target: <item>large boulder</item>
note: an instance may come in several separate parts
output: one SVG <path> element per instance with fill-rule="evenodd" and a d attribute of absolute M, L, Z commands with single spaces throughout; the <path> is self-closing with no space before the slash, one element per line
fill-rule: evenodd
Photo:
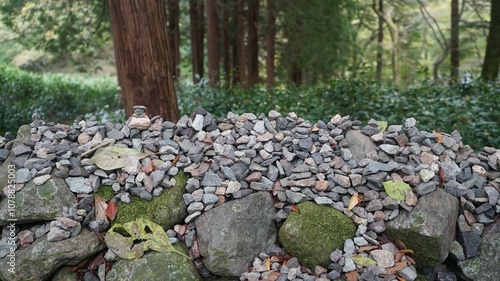
<path fill-rule="evenodd" d="M 500 223 L 496 222 L 485 229 L 482 239 L 482 244 L 480 245 L 478 253 L 476 257 L 466 260 L 458 262 L 458 266 L 462 270 L 464 279 L 475 280 L 497 280 L 500 275 L 500 255 L 498 254 L 500 251 Z"/>
<path fill-rule="evenodd" d="M 317 264 L 326 268 L 330 262 L 330 254 L 337 249 L 342 249 L 345 239 L 354 237 L 356 229 L 356 227 L 352 220 L 340 212 L 330 207 L 318 205 L 309 201 L 297 205 L 299 212 L 291 212 L 279 231 L 279 241 L 286 251 L 295 257 L 310 269 L 314 269 Z"/>
<path fill-rule="evenodd" d="M 198 272 L 191 259 L 189 259 L 179 253 L 171 252 L 159 253 L 161 252 L 149 251 L 140 258 L 129 260 L 121 259 L 114 263 L 111 269 L 106 276 L 106 281 L 128 281 L 143 280 L 186 281 L 193 281 L 202 280 Z M 177 251 L 184 252 L 187 256 L 187 249 L 178 243 L 173 245 Z"/>
<path fill-rule="evenodd" d="M 202 255 L 205 266 L 214 274 L 224 276 L 238 276 L 244 272 L 250 267 L 253 260 L 261 252 L 266 252 L 266 249 L 276 241 L 276 228 L 274 220 L 275 210 L 271 196 L 268 192 L 257 192 L 240 199 L 231 201 L 204 213 L 195 220 L 196 224 L 200 254 Z"/>
<path fill-rule="evenodd" d="M 19 281 L 32 281 L 46 280 L 59 268 L 64 265 L 74 265 L 81 261 L 105 248 L 105 244 L 101 241 L 95 233 L 83 228 L 81 233 L 75 237 L 56 242 L 49 242 L 45 235 L 43 238 L 37 239 L 34 243 L 27 247 L 18 249 L 15 253 L 15 274 L 8 271 L 11 267 L 6 264 L 12 258 L 7 256 L 0 260 L 4 266 L 0 267 L 0 280 Z"/>
<path fill-rule="evenodd" d="M 421 197 L 414 209 L 410 212 L 403 212 L 397 217 L 387 224 L 386 232 L 389 238 L 394 240 L 399 239 L 410 249 L 412 249 L 415 253 L 418 266 L 422 268 L 433 267 L 445 260 L 450 250 L 450 246 L 454 239 L 456 223 L 459 211 L 459 203 L 457 198 L 440 189 Z"/>
<path fill-rule="evenodd" d="M 32 181 L 26 183 L 24 187 L 15 193 L 15 198 L 13 199 L 15 206 L 14 218 L 17 219 L 16 223 L 19 224 L 32 222 L 53 220 L 60 216 L 63 212 L 64 208 L 75 207 L 76 203 L 76 197 L 69 189 L 65 181 L 59 178 L 54 177 L 41 185 L 37 185 Z M 4 226 L 9 224 L 9 217 L 8 200 L 0 200 L 0 226 Z"/>

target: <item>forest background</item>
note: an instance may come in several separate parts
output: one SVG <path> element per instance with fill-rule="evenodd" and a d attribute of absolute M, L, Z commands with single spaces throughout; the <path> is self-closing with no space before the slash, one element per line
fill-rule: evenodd
<path fill-rule="evenodd" d="M 161 9 L 158 18 L 151 14 L 151 20 L 158 20 L 167 36 L 168 48 L 159 43 L 153 48 L 163 48 L 168 57 L 168 71 L 158 70 L 159 74 L 174 81 L 178 112 L 190 115 L 199 105 L 219 119 L 231 112 L 265 113 L 273 109 L 285 114 L 292 111 L 314 123 L 320 119 L 326 121 L 336 113 L 366 122 L 371 118 L 401 125 L 408 116 L 416 118 L 420 129 L 450 132 L 456 129 L 462 134 L 465 143 L 477 149 L 486 146 L 500 147 L 500 86 L 498 82 L 500 59 L 500 0 L 203 0 L 146 0 L 135 6 L 132 0 L 95 0 L 4 0 L 0 5 L 0 133 L 15 132 L 19 125 L 29 123 L 34 112 L 40 113 L 46 121 L 72 123 L 75 119 L 95 116 L 101 121 L 123 122 L 128 115 L 119 94 L 126 95 L 118 85 L 116 65 L 137 65 L 137 69 L 145 67 L 140 55 L 124 58 L 115 55 L 118 35 L 133 32 L 112 24 L 113 11 L 129 4 L 132 14 L 120 14 L 125 23 L 135 22 L 134 9 L 139 13 L 143 5 Z M 147 33 L 150 21 L 137 23 L 139 32 Z M 143 103 L 156 103 L 153 98 Z"/>

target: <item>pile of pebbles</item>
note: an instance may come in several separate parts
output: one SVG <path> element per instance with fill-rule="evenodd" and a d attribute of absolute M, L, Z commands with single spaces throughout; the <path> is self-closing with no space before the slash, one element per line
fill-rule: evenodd
<path fill-rule="evenodd" d="M 155 116 L 144 125 L 98 123 L 95 118 L 78 122 L 72 126 L 44 122 L 37 117 L 33 119 L 30 140 L 14 148 L 14 164 L 19 168 L 16 174 L 20 185 L 33 179 L 41 183 L 53 176 L 65 179 L 73 193 L 78 193 L 78 205 L 69 209 L 64 217 L 32 231 L 38 238 L 44 232 L 52 233 L 52 242 L 77 235 L 82 225 L 88 225 L 92 230 L 102 231 L 109 227 L 93 217 L 91 193 L 103 185 L 111 185 L 115 193 L 115 199 L 127 203 L 134 196 L 150 200 L 175 184 L 173 177 L 181 170 L 190 174 L 184 199 L 189 214 L 182 225 L 177 225 L 167 232 L 171 238 L 184 241 L 204 277 L 211 278 L 210 273 L 203 267 L 197 245 L 194 219 L 203 213 L 227 201 L 244 197 L 256 191 L 270 191 L 276 198 L 276 221 L 279 226 L 285 221 L 294 204 L 310 200 L 322 205 L 330 206 L 350 217 L 358 225 L 355 237 L 346 240 L 344 248 L 333 251 L 329 268 L 306 269 L 293 258 L 282 265 L 281 261 L 273 262 L 269 271 L 263 265 L 271 253 L 262 253 L 254 261 L 251 272 L 244 273 L 240 279 L 257 280 L 272 276 L 280 281 L 301 278 L 305 280 L 334 280 L 342 274 L 358 270 L 362 281 L 385 273 L 388 281 L 395 278 L 388 269 L 403 261 L 405 265 L 397 274 L 406 280 L 415 280 L 416 272 L 413 262 L 408 256 L 398 256 L 398 246 L 380 239 L 388 222 L 398 216 L 400 210 L 411 211 L 420 197 L 441 187 L 440 170 L 444 176 L 444 190 L 460 199 L 461 211 L 458 221 L 460 233 L 478 233 L 455 248 L 459 258 L 464 256 L 463 248 L 478 248 L 483 227 L 492 222 L 496 214 L 500 213 L 499 195 L 500 185 L 500 150 L 486 147 L 476 154 L 468 145 L 463 145 L 459 132 L 437 134 L 419 130 L 414 118 L 407 119 L 403 125 L 391 125 L 381 133 L 378 121 L 370 120 L 366 126 L 345 116 L 335 115 L 327 122 L 319 120 L 315 124 L 290 113 L 285 116 L 274 110 L 258 116 L 250 113 L 240 115 L 229 113 L 224 119 L 216 120 L 205 110 L 198 108 L 189 116 L 185 115 L 175 124 Z M 129 157 L 124 169 L 108 172 L 100 169 L 90 161 L 88 152 L 113 143 L 151 154 L 140 161 L 135 157 Z M 384 192 L 382 182 L 390 179 L 403 181 L 412 186 L 414 192 L 404 201 L 395 201 Z M 370 139 L 374 147 L 361 156 L 348 141 L 348 136 L 354 129 Z M 374 258 L 379 265 L 369 268 L 356 266 L 350 256 L 357 254 Z M 7 144 L 13 136 L 0 137 L 0 162 L 6 160 L 10 148 Z M 364 194 L 365 205 L 347 209 L 351 196 L 357 193 Z M 152 164 L 158 168 L 149 174 L 142 169 Z M 361 149 L 370 145 L 362 142 L 355 147 Z M 365 250 L 370 246 L 377 246 L 377 252 Z"/>

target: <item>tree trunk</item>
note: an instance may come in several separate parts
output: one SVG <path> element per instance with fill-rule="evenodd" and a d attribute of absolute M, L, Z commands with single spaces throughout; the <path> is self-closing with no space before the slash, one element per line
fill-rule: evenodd
<path fill-rule="evenodd" d="M 247 74 L 247 87 L 252 87 L 257 84 L 259 79 L 258 74 L 258 20 L 259 0 L 248 0 L 248 11 L 247 16 L 248 28 L 247 65 L 248 69 Z"/>
<path fill-rule="evenodd" d="M 168 28 L 169 48 L 170 46 L 169 53 L 171 58 L 171 62 L 172 74 L 174 75 L 174 79 L 179 79 L 180 75 L 180 43 L 179 20 L 180 13 L 179 6 L 179 0 L 168 0 Z"/>
<path fill-rule="evenodd" d="M 140 1 L 130 0 L 109 0 L 111 23 L 116 62 L 118 81 L 122 91 L 122 99 L 127 117 L 133 115 L 133 105 L 143 105 L 147 107 L 147 115 L 152 116 L 158 115 L 173 122 L 177 122 L 179 113 L 173 79 L 171 71 L 167 37 L 164 4 L 162 0 L 144 0 Z"/>
<path fill-rule="evenodd" d="M 275 81 L 275 73 L 274 75 L 275 66 L 274 62 L 275 58 L 275 45 L 276 27 L 275 23 L 276 19 L 276 15 L 275 10 L 276 9 L 274 0 L 267 0 L 267 21 L 266 44 L 266 84 L 268 88 L 272 88 Z"/>
<path fill-rule="evenodd" d="M 454 82 L 459 78 L 459 22 L 460 18 L 459 11 L 459 0 L 451 0 L 451 29 L 450 52 L 450 61 L 451 65 L 450 74 L 451 81 Z"/>
<path fill-rule="evenodd" d="M 231 60 L 230 37 L 230 27 L 229 23 L 231 13 L 230 8 L 230 1 L 224 0 L 222 3 L 222 37 L 221 41 L 222 47 L 222 57 L 224 73 L 224 82 L 227 88 L 231 86 L 231 77 L 232 73 L 231 68 Z"/>
<path fill-rule="evenodd" d="M 500 1 L 496 0 L 491 0 L 491 17 L 489 29 L 489 33 L 487 39 L 487 43 L 485 56 L 483 65 L 482 69 L 481 78 L 488 81 L 493 81 L 498 79 L 500 63 Z"/>
<path fill-rule="evenodd" d="M 384 22 L 388 25 L 390 33 L 392 45 L 391 61 L 392 65 L 393 79 L 395 84 L 398 85 L 400 84 L 400 76 L 399 55 L 399 50 L 400 46 L 399 37 L 399 30 L 397 26 L 392 19 L 392 15 L 393 7 L 389 7 L 388 9 L 385 9 L 383 13 L 378 10 L 376 6 L 376 0 L 372 0 L 372 7 L 375 12 L 378 16 L 383 18 Z"/>
<path fill-rule="evenodd" d="M 220 80 L 220 73 L 219 68 L 220 64 L 219 43 L 219 20 L 217 10 L 217 0 L 205 0 L 206 17 L 207 27 L 207 42 L 208 64 L 208 78 L 209 80 L 208 85 L 211 87 L 216 87 Z"/>
<path fill-rule="evenodd" d="M 191 36 L 191 62 L 193 70 L 193 83 L 197 84 L 203 76 L 203 40 L 205 32 L 203 27 L 204 19 L 203 4 L 203 0 L 189 0 L 189 21 Z"/>
<path fill-rule="evenodd" d="M 244 14 L 244 5 L 243 0 L 237 0 L 235 11 L 236 22 L 237 30 L 236 38 L 234 42 L 233 49 L 233 60 L 235 65 L 234 68 L 233 85 L 238 85 L 243 86 L 246 80 L 246 76 L 245 47 L 244 43 L 245 37 Z"/>
<path fill-rule="evenodd" d="M 383 49 L 384 29 L 383 31 L 384 23 L 384 19 L 383 17 L 379 15 L 378 18 L 378 32 L 377 49 L 376 62 L 377 60 L 376 69 L 376 79 L 380 81 L 381 81 L 382 77 L 383 59 Z M 383 4 L 383 0 L 379 0 L 379 7 L 378 7 L 380 14 L 384 14 Z"/>
<path fill-rule="evenodd" d="M 193 83 L 197 84 L 204 75 L 204 11 L 203 6 L 204 0 L 189 0 L 190 25 L 191 45 L 192 69 Z"/>

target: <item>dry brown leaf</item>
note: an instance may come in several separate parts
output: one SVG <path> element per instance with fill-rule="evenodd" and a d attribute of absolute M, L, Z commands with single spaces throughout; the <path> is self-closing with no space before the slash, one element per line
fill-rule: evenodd
<path fill-rule="evenodd" d="M 439 174 L 440 184 L 441 188 L 444 188 L 445 178 L 445 177 L 444 171 L 441 166 L 439 166 Z"/>
<path fill-rule="evenodd" d="M 407 281 L 405 279 L 396 274 L 395 273 L 395 277 L 396 277 L 398 281 Z"/>
<path fill-rule="evenodd" d="M 292 204 L 291 206 L 291 210 L 292 212 L 296 212 L 296 213 L 300 214 L 300 211 L 295 204 Z"/>
<path fill-rule="evenodd" d="M 348 211 L 351 211 L 354 207 L 363 202 L 364 202 L 364 196 L 363 194 L 355 193 L 350 199 L 348 209 Z"/>
<path fill-rule="evenodd" d="M 108 204 L 106 211 L 106 213 L 107 217 L 111 220 L 114 220 L 118 211 L 118 208 L 115 202 L 113 201 L 109 201 Z"/>
<path fill-rule="evenodd" d="M 108 222 L 106 212 L 108 205 L 105 198 L 101 196 L 96 193 L 94 193 L 95 213 L 97 222 L 98 221 L 103 221 Z"/>
<path fill-rule="evenodd" d="M 401 262 L 396 263 L 396 265 L 392 267 L 388 268 L 387 269 L 387 274 L 393 274 L 401 270 L 407 266 L 407 263 L 405 261 L 401 261 Z"/>
<path fill-rule="evenodd" d="M 358 251 L 357 251 L 358 253 L 367 252 L 374 250 L 379 248 L 379 246 L 372 245 L 370 246 L 363 246 L 359 247 Z"/>
<path fill-rule="evenodd" d="M 269 256 L 266 260 L 265 264 L 266 268 L 266 272 L 267 271 L 271 270 L 271 260 Z"/>
<path fill-rule="evenodd" d="M 403 250 L 407 249 L 403 242 L 401 240 L 397 239 L 394 243 L 399 249 Z"/>
<path fill-rule="evenodd" d="M 345 276 L 348 281 L 357 281 L 358 279 L 358 272 L 356 271 L 353 271 L 346 273 Z"/>
<path fill-rule="evenodd" d="M 433 129 L 432 134 L 438 135 L 437 136 L 436 140 L 435 138 L 436 143 L 441 143 L 443 142 L 443 138 L 444 138 L 442 134 L 441 133 L 434 130 Z"/>

